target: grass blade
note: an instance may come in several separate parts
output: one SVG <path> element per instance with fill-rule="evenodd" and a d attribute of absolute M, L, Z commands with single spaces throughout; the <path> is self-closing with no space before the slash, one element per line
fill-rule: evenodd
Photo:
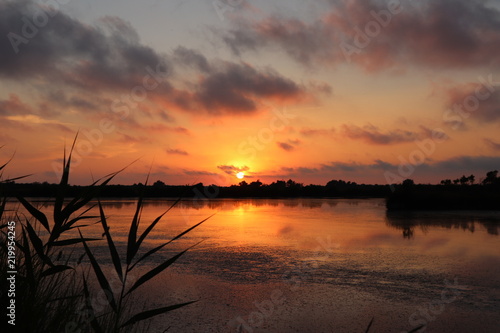
<path fill-rule="evenodd" d="M 409 333 L 415 333 L 426 326 L 427 325 L 423 324 L 415 328 L 410 331 L 407 332 Z"/>
<path fill-rule="evenodd" d="M 0 166 L 0 170 L 4 169 L 13 159 L 14 157 L 14 153 L 9 160 L 7 162 Z M 0 149 L 4 147 L 5 146 L 1 146 Z"/>
<path fill-rule="evenodd" d="M 137 252 L 136 241 L 137 243 L 137 232 L 141 214 L 142 210 L 142 204 L 143 196 L 142 193 L 138 199 L 136 210 L 133 217 L 129 231 L 128 237 L 127 248 L 127 265 L 129 265 Z"/>
<path fill-rule="evenodd" d="M 92 301 L 91 300 L 87 282 L 84 275 L 83 276 L 84 294 L 87 306 L 88 306 L 88 310 L 90 313 L 90 317 L 92 318 L 90 322 L 94 332 L 99 333 L 104 333 L 104 332 L 100 326 L 99 323 L 96 318 L 95 312 L 92 305 Z"/>
<path fill-rule="evenodd" d="M 373 323 L 374 319 L 374 318 L 373 316 L 365 332 L 366 333 L 368 333 Z"/>
<path fill-rule="evenodd" d="M 64 246 L 71 245 L 75 244 L 80 243 L 84 240 L 85 241 L 94 241 L 101 240 L 98 238 L 83 238 L 85 239 L 79 238 L 74 238 L 70 239 L 66 239 L 52 242 L 52 246 Z"/>
<path fill-rule="evenodd" d="M 32 260 L 32 254 L 30 249 L 29 242 L 26 235 L 26 231 L 23 225 L 21 223 L 23 230 L 22 236 L 23 242 L 23 247 L 21 247 L 21 248 L 24 253 L 24 264 L 29 285 L 34 286 L 36 282 L 34 276 L 34 272 Z"/>
<path fill-rule="evenodd" d="M 213 214 L 200 222 L 189 228 L 176 236 L 167 242 L 160 245 L 153 249 L 149 251 L 145 254 L 132 265 L 129 269 L 129 271 L 133 269 L 137 264 L 156 252 L 165 246 L 176 240 L 180 238 L 184 235 L 197 227 L 206 221 L 210 218 L 216 214 Z"/>
<path fill-rule="evenodd" d="M 117 307 L 112 290 L 109 283 L 94 256 L 87 245 L 79 229 L 80 236 L 82 239 L 82 243 L 84 247 L 86 254 L 90 261 L 99 283 L 102 289 L 105 293 L 108 301 L 113 310 L 117 313 Z"/>
<path fill-rule="evenodd" d="M 50 234 L 50 230 L 48 220 L 46 216 L 40 211 L 33 206 L 27 201 L 23 198 L 23 197 L 17 196 L 18 201 L 27 209 L 29 213 L 39 221 Z"/>
<path fill-rule="evenodd" d="M 63 170 L 60 182 L 57 188 L 57 192 L 55 196 L 55 200 L 53 214 L 55 226 L 56 231 L 62 226 L 64 219 L 62 215 L 62 209 L 64 201 L 66 191 L 69 179 L 69 175 L 72 155 L 79 133 L 79 130 L 76 134 L 71 147 L 68 158 L 66 160 L 66 148 L 64 149 L 63 164 Z M 58 235 L 54 235 L 55 237 L 54 239 L 58 237 Z"/>
<path fill-rule="evenodd" d="M 137 242 L 137 247 L 141 247 L 140 246 L 143 241 L 147 236 L 151 230 L 152 230 L 165 214 L 167 214 L 181 199 L 182 198 L 178 198 L 165 212 L 156 218 L 146 230 L 142 233 Z"/>
<path fill-rule="evenodd" d="M 121 328 L 134 324 L 137 322 L 156 316 L 161 314 L 166 313 L 193 303 L 198 302 L 196 301 L 189 301 L 191 302 L 182 303 L 169 306 L 161 308 L 145 311 L 135 315 L 122 325 Z"/>
<path fill-rule="evenodd" d="M 42 272 L 41 276 L 43 277 L 59 273 L 60 272 L 70 269 L 74 269 L 72 267 L 65 265 L 56 265 L 54 266 L 49 268 Z"/>
<path fill-rule="evenodd" d="M 35 250 L 38 255 L 44 262 L 50 266 L 54 266 L 49 257 L 45 255 L 42 241 L 38 236 L 28 220 L 26 220 L 28 235 Z"/>
<path fill-rule="evenodd" d="M 101 188 L 105 186 L 120 173 L 138 160 L 135 160 L 125 167 L 115 172 L 109 174 L 95 181 L 85 189 L 85 191 L 78 197 L 76 197 L 70 201 L 62 211 L 62 219 L 68 219 L 72 213 L 77 211 L 97 196 Z M 106 179 L 103 181 L 101 180 Z"/>
<path fill-rule="evenodd" d="M 74 224 L 79 221 L 87 219 L 95 219 L 99 217 L 97 216 L 79 216 L 64 224 L 64 225 L 61 229 L 62 232 L 72 229 Z"/>
<path fill-rule="evenodd" d="M 3 197 L 0 205 L 0 219 L 1 219 L 5 210 L 6 203 L 7 199 L 7 197 Z M 2 224 L 2 228 L 4 227 Z"/>
<path fill-rule="evenodd" d="M 155 268 L 151 270 L 139 278 L 136 282 L 129 290 L 125 295 L 129 294 L 143 284 L 160 273 L 164 270 L 171 265 L 185 253 L 190 249 L 202 242 L 200 242 L 179 253 L 173 257 L 169 259 Z"/>
<path fill-rule="evenodd" d="M 26 174 L 28 175 L 19 176 L 12 178 L 2 180 L 0 183 L 5 183 L 21 179 L 26 178 L 33 175 L 34 174 Z"/>
<path fill-rule="evenodd" d="M 123 272 L 119 255 L 117 251 L 114 243 L 111 236 L 107 222 L 101 202 L 99 199 L 98 204 L 100 213 L 101 221 L 108 244 L 108 248 L 109 248 L 114 267 L 121 281 L 123 281 Z"/>

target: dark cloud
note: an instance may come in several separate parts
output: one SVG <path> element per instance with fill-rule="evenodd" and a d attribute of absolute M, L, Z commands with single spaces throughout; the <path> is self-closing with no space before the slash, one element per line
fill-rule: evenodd
<path fill-rule="evenodd" d="M 387 145 L 411 142 L 433 136 L 432 135 L 432 131 L 424 127 L 418 132 L 399 129 L 383 132 L 377 127 L 370 124 L 360 127 L 355 125 L 345 124 L 342 127 L 342 134 L 351 139 L 362 140 L 370 144 Z"/>
<path fill-rule="evenodd" d="M 337 179 L 352 180 L 357 182 L 362 181 L 366 181 L 372 184 L 374 179 L 379 179 L 378 184 L 386 184 L 388 180 L 385 175 L 388 172 L 398 179 L 402 180 L 408 178 L 414 179 L 418 182 L 421 178 L 432 179 L 438 184 L 440 180 L 448 178 L 457 178 L 464 174 L 474 174 L 478 179 L 485 176 L 488 171 L 500 169 L 500 157 L 494 156 L 458 156 L 449 159 L 438 161 L 428 161 L 423 164 L 414 167 L 410 175 L 400 175 L 399 170 L 402 164 L 388 162 L 380 160 L 375 160 L 371 163 L 349 162 L 339 162 L 337 161 L 324 164 L 317 167 L 282 167 L 279 176 L 283 178 L 296 177 L 308 177 L 312 176 L 318 178 L 331 177 L 331 179 Z M 408 166 L 404 166 L 404 170 L 408 170 Z"/>
<path fill-rule="evenodd" d="M 496 122 L 500 120 L 500 91 L 498 85 L 499 82 L 495 82 L 491 74 L 488 78 L 483 78 L 482 83 L 469 83 L 453 87 L 447 91 L 448 107 L 445 117 L 445 121 L 457 127 L 463 127 L 469 121 L 484 123 Z"/>
<path fill-rule="evenodd" d="M 335 133 L 336 132 L 335 128 L 332 127 L 331 129 L 327 129 L 309 128 L 302 128 L 299 133 L 307 137 L 313 136 L 320 135 L 328 136 Z"/>
<path fill-rule="evenodd" d="M 100 20 L 99 27 L 84 24 L 55 9 L 41 6 L 33 1 L 9 1 L 0 4 L 0 50 L 0 76 L 16 79 L 25 78 L 31 79 L 42 76 L 49 79 L 66 82 L 90 89 L 98 89 L 104 86 L 111 88 L 129 88 L 135 84 L 140 84 L 146 67 L 155 68 L 157 64 L 164 63 L 164 58 L 152 49 L 139 43 L 137 34 L 130 24 L 117 17 L 106 17 Z M 44 21 L 40 21 L 44 14 L 48 18 Z M 34 28 L 29 35 L 29 24 Z M 45 24 L 33 25 L 37 22 L 46 22 Z"/>
<path fill-rule="evenodd" d="M 323 21 L 319 20 L 313 23 L 304 22 L 297 19 L 287 19 L 277 16 L 272 16 L 259 22 L 249 23 L 240 23 L 238 27 L 223 33 L 223 40 L 231 49 L 235 54 L 240 55 L 242 51 L 251 50 L 258 50 L 263 47 L 280 47 L 290 56 L 300 62 L 307 65 L 318 60 L 323 61 L 324 56 L 328 58 L 334 55 L 338 57 L 340 54 L 334 42 L 337 37 Z"/>
<path fill-rule="evenodd" d="M 159 110 L 157 113 L 159 117 L 163 120 L 167 122 L 175 122 L 175 118 L 169 113 L 163 110 Z"/>
<path fill-rule="evenodd" d="M 305 95 L 305 91 L 298 85 L 292 81 L 283 77 L 272 69 L 266 69 L 259 71 L 253 67 L 247 64 L 225 63 L 218 66 L 216 70 L 201 78 L 194 91 L 181 97 L 183 99 L 177 101 L 179 107 L 196 111 L 202 109 L 211 114 L 221 114 L 234 113 L 245 114 L 252 113 L 258 110 L 259 99 L 276 100 L 299 99 Z"/>
<path fill-rule="evenodd" d="M 500 165 L 500 157 L 494 156 L 459 156 L 444 161 L 440 161 L 433 164 L 433 167 L 440 168 L 447 170 L 452 170 L 456 171 L 465 170 L 471 170 L 475 169 L 485 171 L 489 171 L 499 169 Z"/>
<path fill-rule="evenodd" d="M 290 139 L 286 142 L 277 142 L 278 147 L 279 147 L 284 150 L 289 152 L 295 150 L 296 146 L 298 146 L 301 142 L 300 140 L 296 139 Z"/>
<path fill-rule="evenodd" d="M 280 49 L 302 64 L 321 66 L 325 64 L 335 65 L 346 62 L 353 62 L 370 71 L 379 70 L 395 66 L 403 67 L 410 63 L 433 68 L 455 68 L 493 66 L 498 67 L 500 63 L 498 56 L 500 49 L 500 10 L 492 5 L 493 1 L 463 0 L 421 1 L 417 4 L 407 1 L 402 1 L 402 6 L 393 12 L 388 23 L 386 18 L 380 16 L 381 10 L 387 13 L 388 2 L 375 0 L 355 0 L 347 2 L 330 1 L 331 9 L 322 17 L 312 22 L 275 15 L 253 22 L 237 22 L 232 30 L 221 32 L 223 40 L 236 55 L 248 50 L 258 50 L 263 47 Z M 376 33 L 367 38 L 366 31 L 371 28 Z M 363 35 L 355 29 L 364 30 Z M 378 25 L 379 31 L 373 28 Z"/>
<path fill-rule="evenodd" d="M 174 50 L 173 55 L 175 58 L 177 63 L 187 65 L 185 66 L 190 66 L 202 72 L 210 72 L 211 67 L 206 57 L 197 51 L 181 46 Z"/>
<path fill-rule="evenodd" d="M 123 133 L 119 133 L 121 137 L 118 139 L 118 143 L 119 142 L 127 144 L 138 144 L 138 143 L 142 144 L 146 143 L 151 143 L 151 139 L 147 137 L 141 136 L 134 136 Z"/>
<path fill-rule="evenodd" d="M 295 147 L 291 144 L 284 142 L 277 142 L 277 145 L 282 149 L 286 151 L 291 151 L 295 149 Z"/>
<path fill-rule="evenodd" d="M 235 173 L 247 171 L 249 170 L 249 166 L 237 167 L 233 165 L 220 165 L 216 167 L 229 175 L 234 175 Z"/>
<path fill-rule="evenodd" d="M 193 170 L 184 170 L 184 172 L 186 175 L 195 176 L 217 176 L 217 174 L 215 173 L 205 171 Z"/>
<path fill-rule="evenodd" d="M 185 156 L 189 155 L 185 150 L 177 149 L 168 149 L 165 151 L 169 154 L 176 155 L 181 155 Z"/>
<path fill-rule="evenodd" d="M 186 111 L 213 115 L 236 114 L 251 114 L 257 112 L 263 101 L 298 101 L 314 93 L 328 90 L 328 85 L 320 84 L 306 88 L 268 68 L 255 68 L 245 63 L 224 62 L 216 59 L 210 61 L 198 51 L 179 46 L 169 55 L 161 54 L 150 47 L 142 44 L 137 33 L 129 23 L 117 17 L 106 16 L 93 25 L 85 24 L 59 11 L 38 5 L 31 0 L 1 2 L 0 10 L 0 78 L 15 80 L 28 85 L 37 82 L 51 82 L 52 87 L 64 86 L 65 91 L 71 88 L 74 92 L 73 96 L 61 94 L 53 99 L 61 106 L 72 106 L 82 111 L 98 109 L 109 109 L 111 105 L 96 104 L 94 99 L 104 94 L 129 97 L 140 90 L 147 93 L 147 102 L 154 102 L 163 109 Z M 45 14 L 48 19 L 39 28 L 35 26 L 32 34 L 26 35 L 26 25 Z M 184 76 L 181 70 L 188 67 L 195 71 L 194 75 Z M 158 114 L 165 121 L 172 120 L 164 113 Z M 140 109 L 134 101 L 126 107 Z M 154 88 L 147 88 L 145 82 Z"/>
<path fill-rule="evenodd" d="M 500 143 L 498 143 L 490 139 L 486 138 L 485 137 L 484 141 L 488 147 L 492 148 L 494 150 L 500 151 Z"/>
<path fill-rule="evenodd" d="M 136 129 L 142 129 L 147 132 L 167 133 L 170 132 L 178 134 L 189 135 L 191 135 L 190 131 L 187 128 L 179 126 L 176 127 L 168 126 L 161 124 L 145 124 L 141 125 L 136 125 Z"/>
<path fill-rule="evenodd" d="M 73 108 L 78 109 L 84 111 L 94 111 L 99 110 L 103 101 L 98 98 L 94 96 L 91 100 L 84 97 L 75 95 L 69 96 L 61 89 L 56 89 L 58 90 L 53 90 L 47 93 L 45 97 L 47 101 L 53 104 L 66 109 L 69 108 Z"/>
<path fill-rule="evenodd" d="M 14 94 L 10 94 L 8 99 L 4 100 L 0 100 L 0 116 L 16 115 L 20 115 L 33 114 L 35 113 L 32 107 L 26 104 L 20 99 L 18 95 Z"/>

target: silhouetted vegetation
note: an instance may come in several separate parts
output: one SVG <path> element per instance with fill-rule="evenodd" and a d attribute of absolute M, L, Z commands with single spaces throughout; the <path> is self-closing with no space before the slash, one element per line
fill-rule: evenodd
<path fill-rule="evenodd" d="M 164 212 L 153 221 L 145 226 L 141 225 L 141 215 L 143 208 L 143 194 L 139 193 L 134 216 L 131 221 L 124 253 L 120 252 L 113 239 L 104 209 L 99 199 L 101 192 L 114 177 L 124 169 L 111 174 L 84 187 L 68 185 L 72 148 L 68 157 L 64 156 L 60 184 L 15 184 L 13 179 L 1 179 L 2 171 L 8 162 L 0 167 L 0 302 L 3 306 L 15 304 L 14 310 L 10 310 L 9 331 L 26 332 L 134 332 L 147 330 L 147 320 L 190 304 L 196 301 L 183 302 L 155 308 L 145 305 L 146 310 L 137 313 L 140 309 L 133 305 L 133 296 L 137 294 L 136 290 L 174 264 L 190 247 L 166 259 L 158 257 L 158 252 L 207 220 L 199 222 L 172 238 L 158 244 L 153 248 L 144 249 L 146 240 L 163 217 L 179 200 L 166 207 Z M 54 202 L 52 214 L 47 215 L 19 193 L 31 190 L 36 194 L 50 197 Z M 105 271 L 94 255 L 91 244 L 105 241 L 114 270 L 111 274 Z M 85 228 L 93 224 L 101 224 L 104 239 L 83 237 Z M 14 196 L 27 213 L 18 208 L 6 211 L 7 194 Z M 152 186 L 145 185 L 133 187 L 134 191 L 155 188 L 162 184 L 156 183 Z M 114 285 L 110 282 L 114 277 L 119 280 Z M 15 283 L 9 280 L 14 275 Z M 134 275 L 140 276 L 137 280 L 133 279 Z M 97 198 L 97 204 L 90 204 Z M 98 298 L 104 302 L 95 302 Z M 152 262 L 155 268 L 150 268 Z"/>
<path fill-rule="evenodd" d="M 382 185 L 362 184 L 341 180 L 332 180 L 323 185 L 305 185 L 292 180 L 278 180 L 269 184 L 265 184 L 258 180 L 250 182 L 242 181 L 237 185 L 226 186 L 208 185 L 201 183 L 193 185 L 168 185 L 159 179 L 151 185 L 141 183 L 130 185 L 108 185 L 100 189 L 100 198 L 136 198 L 143 194 L 145 198 L 176 198 L 180 197 L 192 199 L 198 197 L 205 199 L 218 198 L 368 198 L 387 198 L 387 210 L 419 210 L 423 209 L 434 210 L 466 209 L 483 210 L 500 210 L 500 178 L 496 169 L 487 173 L 485 178 L 477 182 L 474 175 L 464 176 L 453 180 L 445 179 L 436 185 L 428 184 L 417 184 L 411 179 L 406 179 L 400 184 Z M 57 194 L 58 184 L 51 184 L 46 182 L 18 183 L 12 180 L 3 183 L 3 194 L 8 197 L 53 197 Z M 88 186 L 68 185 L 66 191 L 68 197 L 76 196 L 83 191 L 88 190 Z"/>
<path fill-rule="evenodd" d="M 258 180 L 249 183 L 242 181 L 237 185 L 225 186 L 205 185 L 201 183 L 194 185 L 167 185 L 159 180 L 152 185 L 137 184 L 131 185 L 108 185 L 100 190 L 100 197 L 116 198 L 138 197 L 145 189 L 146 197 L 150 198 L 159 197 L 178 197 L 182 196 L 191 198 L 196 195 L 206 193 L 207 187 L 211 187 L 210 193 L 216 193 L 216 198 L 285 198 L 308 197 L 351 197 L 355 198 L 366 197 L 386 197 L 390 192 L 390 185 L 372 185 L 358 184 L 341 180 L 333 180 L 324 185 L 306 185 L 290 180 L 278 180 L 270 184 L 264 184 Z M 43 197 L 52 197 L 57 193 L 58 184 L 40 183 L 17 183 L 11 182 L 5 185 L 6 196 Z M 87 186 L 68 186 L 67 193 L 69 197 L 76 195 L 87 188 Z"/>
<path fill-rule="evenodd" d="M 474 175 L 467 176 L 463 176 L 454 180 L 446 179 L 441 181 L 439 185 L 430 185 L 416 184 L 410 179 L 405 180 L 402 184 L 395 186 L 395 190 L 387 199 L 387 209 L 392 211 L 395 210 L 462 210 L 466 209 L 475 210 L 500 210 L 500 180 L 497 169 L 487 173 L 485 178 L 480 183 L 476 184 Z"/>

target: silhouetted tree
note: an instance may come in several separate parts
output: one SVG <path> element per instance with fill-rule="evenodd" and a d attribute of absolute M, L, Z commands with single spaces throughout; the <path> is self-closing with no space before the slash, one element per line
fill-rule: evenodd
<path fill-rule="evenodd" d="M 261 182 L 259 181 L 261 180 L 257 180 L 257 181 L 252 182 L 248 185 L 251 187 L 257 188 L 261 187 L 263 183 Z"/>
<path fill-rule="evenodd" d="M 497 182 L 498 182 L 498 170 L 494 170 L 494 171 L 487 172 L 486 178 L 483 180 L 483 184 L 493 184 Z"/>
<path fill-rule="evenodd" d="M 158 180 L 152 185 L 155 187 L 165 187 L 166 185 L 163 181 L 159 180 Z"/>
<path fill-rule="evenodd" d="M 414 181 L 411 179 L 407 179 L 403 181 L 402 184 L 403 187 L 407 188 L 415 185 Z"/>

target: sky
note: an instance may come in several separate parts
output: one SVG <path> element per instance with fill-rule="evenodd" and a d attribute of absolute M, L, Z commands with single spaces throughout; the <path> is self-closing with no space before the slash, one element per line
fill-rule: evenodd
<path fill-rule="evenodd" d="M 242 172 L 247 183 L 258 180 L 267 183 L 287 178 L 306 184 L 324 184 L 333 179 L 378 184 L 397 183 L 409 177 L 420 183 L 437 183 L 443 179 L 475 174 L 478 181 L 489 171 L 500 168 L 500 8 L 498 1 L 478 0 L 347 0 L 279 0 L 162 0 L 130 1 L 126 0 L 84 1 L 70 0 L 0 1 L 0 146 L 0 162 L 12 159 L 3 178 L 31 174 L 25 181 L 58 182 L 65 148 L 68 152 L 77 133 L 70 183 L 84 184 L 129 165 L 114 181 L 126 185 L 145 181 L 148 172 L 151 179 L 177 185 L 198 183 L 228 185 L 242 181 L 235 175 Z"/>

